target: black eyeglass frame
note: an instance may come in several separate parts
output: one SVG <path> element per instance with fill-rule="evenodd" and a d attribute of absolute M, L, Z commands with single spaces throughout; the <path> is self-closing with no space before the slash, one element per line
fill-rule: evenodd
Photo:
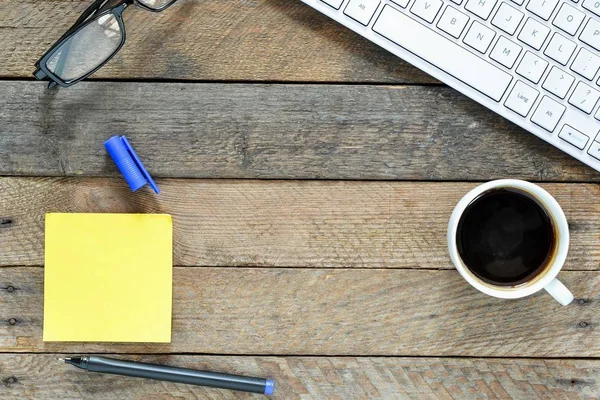
<path fill-rule="evenodd" d="M 33 74 L 38 80 L 50 80 L 48 87 L 51 88 L 58 84 L 62 87 L 69 87 L 88 77 L 101 68 L 113 58 L 123 46 L 126 40 L 126 33 L 122 15 L 125 9 L 130 5 L 134 4 L 139 7 L 152 12 L 162 12 L 176 2 L 172 0 L 159 8 L 152 8 L 137 0 L 96 0 L 91 6 L 86 9 L 75 23 L 67 31 L 64 35 L 53 44 L 50 48 L 35 64 L 36 70 Z M 113 15 L 118 22 L 121 33 L 121 42 L 111 55 L 91 71 L 80 77 L 70 80 L 64 80 L 54 73 L 50 71 L 47 66 L 47 62 L 62 45 L 73 37 L 81 30 L 88 25 L 105 15 Z"/>

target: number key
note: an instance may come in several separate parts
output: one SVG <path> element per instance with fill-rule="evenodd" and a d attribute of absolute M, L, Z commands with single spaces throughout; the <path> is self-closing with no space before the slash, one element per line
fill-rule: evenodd
<path fill-rule="evenodd" d="M 600 16 L 600 0 L 585 0 L 582 5 L 584 8 L 590 11 L 599 16 Z"/>

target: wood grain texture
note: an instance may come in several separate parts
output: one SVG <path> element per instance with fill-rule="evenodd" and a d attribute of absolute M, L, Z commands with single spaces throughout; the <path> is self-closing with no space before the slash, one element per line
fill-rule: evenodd
<path fill-rule="evenodd" d="M 356 355 L 518 357 L 600 357 L 600 272 L 560 272 L 559 277 L 578 299 L 564 308 L 545 293 L 514 301 L 491 298 L 472 288 L 454 271 L 314 269 L 222 268 L 211 267 L 201 268 L 178 267 L 173 270 L 173 331 L 171 344 L 55 343 L 42 341 L 43 268 L 25 267 L 0 268 L 0 352 L 72 352 L 246 354 L 265 355 Z"/>
<path fill-rule="evenodd" d="M 153 175 L 160 177 L 313 179 L 487 180 L 503 177 L 548 181 L 600 181 L 600 174 L 450 89 L 437 87 L 313 85 L 99 83 L 82 83 L 66 90 L 47 91 L 41 82 L 0 82 L 0 116 L 0 175 L 80 175 L 95 176 L 118 175 L 103 147 L 103 142 L 115 133 L 126 134 Z"/>
<path fill-rule="evenodd" d="M 434 79 L 326 17 L 297 0 L 179 0 L 170 10 L 157 14 L 133 7 L 123 13 L 128 41 L 115 58 L 95 74 L 94 78 L 213 80 L 326 82 L 396 82 L 433 83 Z M 0 31 L 3 35 L 0 50 L 0 75 L 7 77 L 32 77 L 33 65 L 41 56 L 75 21 L 90 2 L 85 0 L 27 0 L 16 3 L 10 0 L 0 0 Z"/>
<path fill-rule="evenodd" d="M 174 180 L 159 180 L 161 194 L 156 196 L 146 189 L 133 195 L 122 179 L 94 178 L 0 178 L 0 217 L 5 221 L 0 226 L 0 265 L 43 265 L 44 217 L 46 212 L 121 212 L 168 213 L 174 216 L 174 264 L 186 266 L 223 266 L 408 268 L 453 269 L 447 253 L 446 233 L 449 217 L 458 200 L 477 184 L 473 183 L 441 183 L 330 181 Z M 544 188 L 555 196 L 564 209 L 571 227 L 571 246 L 565 270 L 600 270 L 600 188 L 594 184 L 544 184 Z"/>
<path fill-rule="evenodd" d="M 275 399 L 454 399 L 458 400 L 479 399 L 597 399 L 600 395 L 600 360 L 541 360 L 420 358 L 314 357 L 224 357 L 165 355 L 161 356 L 122 356 L 126 359 L 256 376 L 273 376 L 276 381 Z M 121 399 L 125 400 L 160 399 L 238 399 L 265 398 L 258 395 L 100 374 L 87 373 L 56 364 L 57 354 L 29 355 L 0 355 L 0 379 L 5 383 L 0 392 L 1 399 Z M 10 377 L 17 381 L 8 383 Z"/>

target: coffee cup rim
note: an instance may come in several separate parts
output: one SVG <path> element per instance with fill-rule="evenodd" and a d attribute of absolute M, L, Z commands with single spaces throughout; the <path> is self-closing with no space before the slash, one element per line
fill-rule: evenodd
<path fill-rule="evenodd" d="M 521 180 L 511 179 L 500 179 L 481 184 L 465 194 L 455 207 L 449 221 L 447 235 L 449 253 L 452 261 L 463 278 L 477 289 L 491 296 L 502 298 L 519 298 L 528 296 L 542 289 L 556 277 L 563 266 L 568 252 L 569 242 L 569 231 L 566 217 L 562 209 L 554 197 L 543 188 L 533 183 Z M 546 211 L 551 218 L 557 231 L 558 240 L 556 253 L 551 261 L 551 265 L 545 269 L 542 273 L 529 282 L 516 286 L 499 286 L 488 283 L 475 276 L 464 263 L 458 252 L 456 237 L 459 222 L 462 215 L 469 204 L 482 194 L 488 191 L 500 188 L 510 188 L 523 191 L 535 197 Z"/>

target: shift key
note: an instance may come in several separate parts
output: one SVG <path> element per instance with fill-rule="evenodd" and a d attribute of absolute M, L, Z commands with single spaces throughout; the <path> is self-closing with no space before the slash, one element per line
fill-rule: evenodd
<path fill-rule="evenodd" d="M 497 67 L 479 57 L 388 5 L 386 5 L 372 28 L 375 32 L 457 79 L 496 101 L 500 101 L 511 81 L 512 77 Z"/>

